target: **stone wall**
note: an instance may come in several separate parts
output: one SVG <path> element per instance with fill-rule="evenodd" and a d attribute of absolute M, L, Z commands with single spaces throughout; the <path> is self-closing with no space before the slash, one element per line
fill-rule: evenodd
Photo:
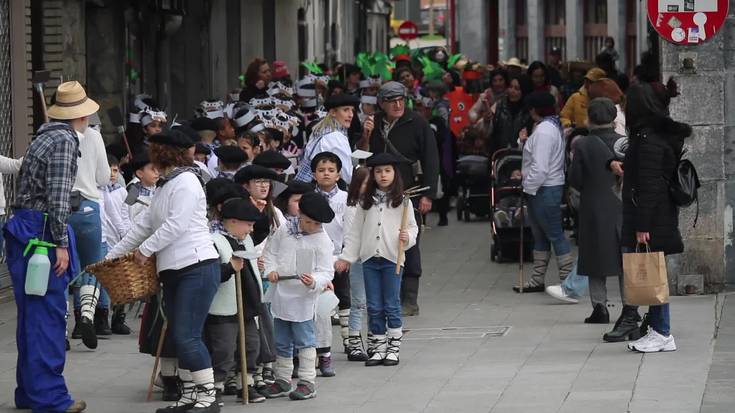
<path fill-rule="evenodd" d="M 696 227 L 692 227 L 697 210 L 695 206 L 680 210 L 680 229 L 685 241 L 685 253 L 674 259 L 676 269 L 669 275 L 672 282 L 677 283 L 684 275 L 703 275 L 705 290 L 709 292 L 720 291 L 728 284 L 735 284 L 735 250 L 733 246 L 733 207 L 735 203 L 735 163 L 733 157 L 735 143 L 735 0 L 730 0 L 730 14 L 722 31 L 702 45 L 694 46 L 678 46 L 662 41 L 662 64 L 665 81 L 672 75 L 679 84 L 681 96 L 672 101 L 671 112 L 673 119 L 691 124 L 695 133 L 687 142 L 690 149 L 690 157 L 696 165 L 702 185 L 699 194 L 699 217 Z M 695 68 L 694 72 L 682 70 L 682 63 L 685 58 L 694 59 Z"/>

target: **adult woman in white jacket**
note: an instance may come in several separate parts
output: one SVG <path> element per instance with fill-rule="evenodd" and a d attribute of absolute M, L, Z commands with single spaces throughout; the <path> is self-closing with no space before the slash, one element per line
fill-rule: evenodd
<path fill-rule="evenodd" d="M 192 164 L 194 144 L 185 134 L 174 129 L 166 134 L 153 135 L 149 140 L 151 161 L 162 174 L 150 206 L 136 222 L 136 226 L 108 253 L 108 258 L 119 257 L 134 249 L 136 262 L 145 263 L 155 255 L 157 270 L 163 286 L 164 307 L 176 349 L 179 377 L 183 384 L 181 398 L 174 405 L 158 410 L 157 413 L 177 411 L 200 413 L 219 411 L 215 398 L 214 378 L 210 355 L 202 339 L 202 330 L 215 294 L 220 284 L 219 258 L 208 229 L 205 195 L 199 169 Z"/>
<path fill-rule="evenodd" d="M 19 171 L 22 164 L 22 158 L 18 159 L 14 159 L 0 155 L 0 174 L 13 175 L 16 175 Z M 6 215 L 6 201 L 4 193 L 4 189 L 2 176 L 0 175 L 0 216 Z"/>

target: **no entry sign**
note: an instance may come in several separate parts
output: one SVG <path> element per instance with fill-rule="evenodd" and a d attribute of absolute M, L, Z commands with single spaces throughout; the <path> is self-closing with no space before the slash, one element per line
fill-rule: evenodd
<path fill-rule="evenodd" d="M 418 38 L 418 28 L 416 24 L 409 20 L 406 20 L 399 26 L 398 31 L 398 35 L 401 39 L 406 40 L 412 40 Z"/>
<path fill-rule="evenodd" d="M 715 35 L 722 27 L 728 14 L 729 0 L 648 0 L 648 14 L 649 20 L 660 36 L 672 43 L 682 45 L 694 45 L 705 42 Z"/>

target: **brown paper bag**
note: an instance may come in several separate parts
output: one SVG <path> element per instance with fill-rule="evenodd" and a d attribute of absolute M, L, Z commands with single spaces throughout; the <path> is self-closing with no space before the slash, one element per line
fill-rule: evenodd
<path fill-rule="evenodd" d="M 663 252 L 648 252 L 643 252 L 627 253 L 623 254 L 624 289 L 625 303 L 631 305 L 660 305 L 669 302 L 669 292 L 666 263 Z"/>

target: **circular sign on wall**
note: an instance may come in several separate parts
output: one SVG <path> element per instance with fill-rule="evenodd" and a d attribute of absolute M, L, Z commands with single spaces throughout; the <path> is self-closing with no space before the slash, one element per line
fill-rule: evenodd
<path fill-rule="evenodd" d="M 409 20 L 406 20 L 399 26 L 398 31 L 398 35 L 401 39 L 406 40 L 412 40 L 418 38 L 418 28 L 416 24 Z"/>
<path fill-rule="evenodd" d="M 648 0 L 648 17 L 651 24 L 661 37 L 672 43 L 680 45 L 695 45 L 705 42 L 715 35 L 722 27 L 728 14 L 729 0 Z"/>

